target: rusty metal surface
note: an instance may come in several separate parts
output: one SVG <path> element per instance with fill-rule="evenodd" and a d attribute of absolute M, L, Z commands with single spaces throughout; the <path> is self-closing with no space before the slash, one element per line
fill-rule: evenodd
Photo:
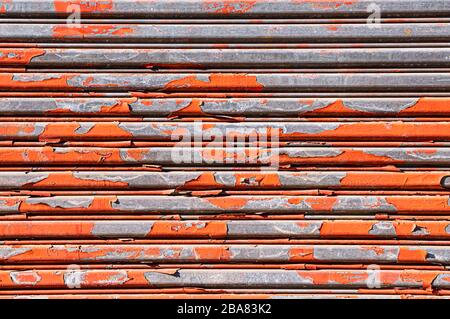
<path fill-rule="evenodd" d="M 299 1 L 277 0 L 257 0 L 253 1 L 239 0 L 206 0 L 202 1 L 180 0 L 160 0 L 149 2 L 144 1 L 114 0 L 97 1 L 93 0 L 86 1 L 76 0 L 43 0 L 39 1 L 27 0 L 9 0 L 2 3 L 2 15 L 6 17 L 23 15 L 44 17 L 53 16 L 64 16 L 67 11 L 67 7 L 74 4 L 80 4 L 80 11 L 88 16 L 107 17 L 115 16 L 124 17 L 129 16 L 133 17 L 144 16 L 148 18 L 157 17 L 210 17 L 214 18 L 221 17 L 249 16 L 254 17 L 295 17 L 307 15 L 320 16 L 342 16 L 349 17 L 354 16 L 365 17 L 367 13 L 367 7 L 371 0 L 346 1 L 332 0 L 309 0 Z M 444 15 L 450 12 L 450 4 L 444 0 L 384 0 L 375 2 L 387 16 L 429 16 Z"/>
<path fill-rule="evenodd" d="M 66 67 L 70 68 L 83 67 L 125 67 L 169 69 L 180 68 L 201 69 L 222 67 L 226 69 L 232 67 L 250 68 L 267 67 L 287 67 L 291 68 L 304 67 L 340 66 L 344 67 L 353 66 L 391 66 L 396 67 L 405 66 L 409 67 L 418 66 L 444 66 L 450 64 L 450 48 L 378 48 L 365 49 L 361 48 L 345 49 L 287 49 L 283 50 L 273 49 L 161 49 L 113 49 L 109 50 L 97 49 L 69 49 L 53 48 L 49 49 L 33 48 L 12 48 L 2 51 L 0 58 L 0 67 L 14 66 L 43 67 Z"/>
<path fill-rule="evenodd" d="M 203 43 L 207 42 L 220 43 L 289 43 L 298 42 L 302 43 L 327 42 L 374 42 L 385 41 L 418 42 L 422 41 L 437 42 L 447 42 L 450 38 L 450 23 L 433 24 L 411 23 L 400 24 L 396 23 L 385 24 L 382 28 L 372 28 L 367 24 L 300 24 L 283 25 L 259 24 L 252 25 L 234 24 L 230 20 L 230 24 L 222 25 L 213 24 L 209 25 L 179 25 L 175 24 L 171 25 L 160 24 L 156 25 L 138 24 L 85 24 L 75 27 L 65 24 L 0 24 L 0 40 L 6 42 L 120 42 L 189 43 Z"/>
<path fill-rule="evenodd" d="M 0 73 L 0 90 L 17 91 L 81 91 L 86 90 L 96 92 L 152 91 L 161 92 L 277 92 L 293 92 L 297 91 L 310 92 L 355 92 L 368 91 L 385 92 L 398 91 L 402 92 L 433 91 L 448 91 L 450 87 L 450 73 L 329 73 L 325 74 L 307 73 L 282 74 L 278 73 L 253 74 L 247 73 L 214 73 L 206 74 L 184 73 L 175 74 L 165 73 L 150 74 L 122 73 Z"/>
<path fill-rule="evenodd" d="M 450 291 L 450 1 L 426 0 L 291 1 L 287 0 L 158 0 L 154 1 L 114 0 L 0 0 L 0 299 L 161 299 L 228 298 L 449 299 Z M 372 9 L 381 13 L 378 21 L 368 21 Z M 68 16 L 75 7 L 79 11 L 79 22 Z"/>

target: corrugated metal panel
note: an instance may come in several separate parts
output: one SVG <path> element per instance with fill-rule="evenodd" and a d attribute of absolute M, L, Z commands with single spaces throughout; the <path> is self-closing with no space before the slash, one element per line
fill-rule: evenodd
<path fill-rule="evenodd" d="M 283 0 L 209 0 L 143 1 L 7 0 L 0 3 L 0 298 L 318 298 L 447 298 L 450 294 L 450 123 L 450 1 L 424 0 L 293 1 Z"/>

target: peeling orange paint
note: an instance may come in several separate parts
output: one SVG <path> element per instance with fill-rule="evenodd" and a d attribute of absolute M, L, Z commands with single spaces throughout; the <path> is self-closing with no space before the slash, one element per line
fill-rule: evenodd
<path fill-rule="evenodd" d="M 44 89 L 48 87 L 52 87 L 56 89 L 56 90 L 73 89 L 68 83 L 68 80 L 74 76 L 62 74 L 58 76 L 45 79 L 32 80 L 22 81 L 15 79 L 13 75 L 6 73 L 0 73 L 0 89 L 5 89 L 18 88 L 26 90 L 35 89 Z"/>
<path fill-rule="evenodd" d="M 87 36 L 100 35 L 107 35 L 119 37 L 126 37 L 126 36 L 134 33 L 136 31 L 131 27 L 119 27 L 112 25 L 57 25 L 53 27 L 53 38 L 83 38 Z"/>
<path fill-rule="evenodd" d="M 85 1 L 87 0 L 54 0 L 54 7 L 56 12 L 63 13 L 69 13 L 73 11 L 73 7 L 75 6 L 79 8 L 80 12 L 85 13 L 99 13 L 106 12 L 109 10 L 113 9 L 113 0 Z"/>
<path fill-rule="evenodd" d="M 77 189 L 82 188 L 90 188 L 94 187 L 103 188 L 116 188 L 127 187 L 129 183 L 117 181 L 97 180 L 89 180 L 77 178 L 74 176 L 72 172 L 66 172 L 64 173 L 52 173 L 46 178 L 29 186 L 25 184 L 21 187 L 25 188 L 29 187 L 36 188 L 51 188 L 55 186 L 60 187 Z"/>
<path fill-rule="evenodd" d="M 243 90 L 249 92 L 261 92 L 263 89 L 263 85 L 257 82 L 256 76 L 250 75 L 243 73 L 239 74 L 211 73 L 207 82 L 200 79 L 195 75 L 191 75 L 180 79 L 171 81 L 165 85 L 164 89 L 168 91 L 183 91 L 181 90 L 194 91 L 204 89 L 210 91 L 228 91 Z"/>
<path fill-rule="evenodd" d="M 211 12 L 227 15 L 234 14 L 242 14 L 247 12 L 258 2 L 255 0 L 254 1 L 248 0 L 203 0 L 203 5 L 206 11 Z"/>
<path fill-rule="evenodd" d="M 193 180 L 191 180 L 187 182 L 182 186 L 177 189 L 201 188 L 199 189 L 208 188 L 215 188 L 213 187 L 221 188 L 221 184 L 215 181 L 214 173 L 210 172 L 204 172 L 197 178 Z"/>
<path fill-rule="evenodd" d="M 236 198 L 232 199 L 216 197 L 209 197 L 211 198 L 206 198 L 207 201 L 213 205 L 224 210 L 231 209 L 237 209 L 241 208 L 247 204 L 247 200 L 244 198 Z"/>
<path fill-rule="evenodd" d="M 199 247 L 194 249 L 196 257 L 205 260 L 224 261 L 228 261 L 230 258 L 230 254 L 227 248 L 219 246 L 213 246 L 209 247 Z"/>
<path fill-rule="evenodd" d="M 34 48 L 26 49 L 8 49 L 2 48 L 4 49 L 0 49 L 0 65 L 28 65 L 34 57 L 44 55 L 46 51 L 43 49 Z"/>
<path fill-rule="evenodd" d="M 5 19 L 3 48 L 0 49 L 0 298 L 272 298 L 272 297 L 393 297 L 402 299 L 450 297 L 450 99 L 446 96 L 445 72 L 449 62 L 428 57 L 445 57 L 445 48 L 425 46 L 429 27 L 449 27 L 436 15 L 435 4 L 427 0 L 420 12 L 413 6 L 404 11 L 400 3 L 391 1 L 383 5 L 383 24 L 387 29 L 396 25 L 398 35 L 380 30 L 380 37 L 364 34 L 364 24 L 358 25 L 366 8 L 358 1 L 292 0 L 272 3 L 263 0 L 205 0 L 186 3 L 175 1 L 168 6 L 162 1 L 97 0 L 42 0 L 42 6 L 28 6 L 29 1 L 0 0 L 0 15 Z M 49 24 L 38 25 L 35 19 L 59 19 L 78 8 L 83 19 L 80 25 Z M 399 79 L 414 73 L 418 81 L 409 88 L 405 82 L 370 85 L 379 76 L 396 76 Z M 323 34 L 303 41 L 290 28 L 314 28 Z M 203 141 L 182 141 L 194 131 L 192 123 L 202 121 Z M 17 37 L 8 20 L 17 21 L 17 35 L 26 27 L 31 30 L 46 30 L 33 40 L 28 33 Z M 188 151 L 194 162 L 176 162 L 171 152 L 175 148 Z M 239 149 L 213 138 L 219 136 L 239 141 Z M 266 34 L 242 34 L 241 28 L 266 29 Z M 340 60 L 348 52 L 371 60 Z M 313 60 L 302 66 L 308 53 L 317 52 L 317 66 Z M 402 62 L 399 55 L 421 47 Z M 420 87 L 422 81 L 433 73 L 428 87 Z M 222 26 L 233 27 L 233 35 L 222 32 Z M 334 55 L 340 58 L 336 65 L 327 59 Z M 84 19 L 109 21 L 98 25 Z M 341 81 L 328 81 L 328 77 L 340 76 Z M 387 52 L 377 65 L 377 54 Z M 292 61 L 282 61 L 292 54 Z M 148 18 L 152 26 L 141 21 Z"/>

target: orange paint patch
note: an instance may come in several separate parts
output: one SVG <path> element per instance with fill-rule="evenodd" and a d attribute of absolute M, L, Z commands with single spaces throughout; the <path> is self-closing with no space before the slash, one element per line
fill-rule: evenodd
<path fill-rule="evenodd" d="M 81 89 L 74 88 L 68 85 L 68 80 L 72 78 L 75 75 L 68 74 L 64 74 L 58 75 L 60 76 L 39 79 L 38 75 L 34 81 L 32 78 L 26 77 L 22 80 L 16 78 L 14 74 L 4 73 L 0 73 L 0 89 L 22 89 L 26 90 L 33 89 L 48 89 L 50 88 L 56 90 L 74 89 L 81 90 Z"/>
<path fill-rule="evenodd" d="M 256 1 L 246 0 L 247 1 L 239 0 L 224 0 L 220 1 L 214 0 L 205 0 L 204 3 L 204 9 L 209 12 L 219 13 L 224 15 L 235 14 L 242 14 L 248 12 L 256 3 Z"/>
<path fill-rule="evenodd" d="M 291 248 L 289 251 L 289 261 L 294 262 L 309 262 L 314 261 L 314 256 L 313 258 L 314 250 L 312 247 L 297 247 L 295 248 Z"/>
<path fill-rule="evenodd" d="M 224 210 L 237 210 L 243 207 L 247 204 L 247 199 L 243 198 L 236 197 L 231 199 L 230 198 L 216 197 L 213 197 L 209 198 L 205 198 L 208 202 L 215 206 Z"/>
<path fill-rule="evenodd" d="M 446 196 L 393 196 L 391 197 L 387 197 L 386 200 L 391 205 L 395 206 L 398 212 L 413 212 L 417 215 L 417 212 L 427 212 L 442 213 L 450 211 L 450 207 L 448 203 L 450 197 Z"/>
<path fill-rule="evenodd" d="M 31 213 L 44 212 L 111 212 L 116 210 L 112 208 L 112 203 L 118 199 L 114 196 L 100 196 L 98 197 L 93 197 L 92 201 L 87 206 L 83 204 L 75 205 L 72 207 L 64 207 L 57 205 L 59 204 L 52 205 L 45 203 L 30 203 L 25 200 L 22 200 L 19 207 L 19 212 Z"/>
<path fill-rule="evenodd" d="M 7 13 L 8 6 L 11 4 L 12 4 L 12 0 L 1 0 L 0 3 L 0 14 L 4 14 Z"/>
<path fill-rule="evenodd" d="M 327 25 L 326 28 L 330 31 L 336 31 L 338 30 L 338 26 L 336 25 Z"/>
<path fill-rule="evenodd" d="M 421 189 L 425 188 L 430 189 L 442 189 L 440 183 L 442 179 L 447 174 L 441 173 L 432 173 L 428 172 L 422 173 L 402 173 L 362 172 L 361 173 L 355 172 L 348 172 L 344 178 L 340 182 L 340 186 L 344 188 L 366 188 L 373 189 L 377 188 L 386 189 L 386 188 L 393 189 Z"/>
<path fill-rule="evenodd" d="M 9 136 L 16 138 L 20 135 L 25 134 L 25 135 L 30 134 L 35 130 L 35 124 L 33 123 L 24 123 L 20 124 L 14 123 L 6 123 L 0 125 L 0 135 L 4 137 Z"/>
<path fill-rule="evenodd" d="M 415 116 L 420 115 L 426 116 L 435 115 L 450 115 L 450 99 L 446 98 L 434 98 L 422 97 L 424 98 L 419 98 L 417 102 L 411 106 L 399 112 L 399 115 L 411 115 Z"/>
<path fill-rule="evenodd" d="M 383 163 L 390 164 L 394 162 L 399 163 L 404 162 L 400 160 L 395 160 L 389 157 L 385 156 L 379 156 L 365 153 L 361 151 L 357 150 L 348 149 L 341 154 L 335 157 L 327 158 L 305 159 L 308 161 L 314 162 L 318 162 L 330 164 L 337 163 L 342 163 L 355 164 L 362 163 L 365 165 L 370 165 L 385 164 Z"/>
<path fill-rule="evenodd" d="M 120 156 L 118 149 L 77 150 L 69 149 L 62 151 L 57 151 L 51 147 L 39 147 L 37 148 L 4 148 L 0 149 L 0 163 L 6 164 L 29 163 L 37 164 L 35 163 L 46 164 L 50 163 L 55 164 L 68 164 L 72 163 L 83 164 L 90 164 L 94 163 L 98 164 L 105 163 L 122 163 L 123 161 Z"/>
<path fill-rule="evenodd" d="M 367 116 L 371 114 L 371 113 L 351 109 L 345 106 L 342 100 L 338 99 L 330 104 L 315 110 L 309 111 L 301 114 L 306 116 L 319 115 L 331 115 L 340 116 L 350 114 L 356 116 Z M 302 104 L 312 105 L 317 100 L 313 99 L 301 99 L 298 101 Z"/>
<path fill-rule="evenodd" d="M 41 277 L 34 271 L 23 271 L 19 272 L 15 272 L 15 275 L 11 278 L 14 278 L 14 281 L 19 285 L 34 285 L 38 283 L 41 279 Z"/>
<path fill-rule="evenodd" d="M 203 112 L 202 108 L 201 107 L 203 103 L 203 99 L 195 99 L 195 98 L 191 100 L 191 101 L 187 106 L 180 109 L 169 114 L 168 118 L 178 117 L 189 116 L 206 116 L 204 117 L 210 116 L 210 114 Z"/>
<path fill-rule="evenodd" d="M 223 187 L 224 186 L 216 182 L 213 172 L 204 172 L 197 178 L 193 180 L 191 180 L 187 182 L 182 186 L 177 189 L 183 190 L 181 189 L 209 189 L 213 188 L 214 189 L 219 188 L 219 189 Z"/>
<path fill-rule="evenodd" d="M 292 197 L 288 199 L 288 203 L 292 205 L 298 205 L 302 203 L 305 199 L 306 198 L 300 197 Z"/>
<path fill-rule="evenodd" d="M 34 221 L 27 221 L 23 222 L 6 223 L 0 223 L 0 233 L 3 238 L 7 237 L 22 238 L 32 237 L 36 238 L 41 237 L 80 237 L 89 236 L 94 225 L 88 222 L 84 223 L 82 222 L 78 223 L 64 222 L 48 222 L 42 221 L 38 222 Z"/>
<path fill-rule="evenodd" d="M 176 80 L 171 81 L 164 86 L 164 90 L 171 91 L 189 90 L 192 91 L 200 90 L 215 91 L 236 91 L 259 92 L 263 91 L 263 85 L 257 82 L 257 77 L 253 75 L 241 74 L 225 74 L 215 73 L 210 75 L 208 81 L 199 80 L 196 75 L 192 75 Z"/>
<path fill-rule="evenodd" d="M 354 237 L 352 236 L 359 237 L 370 237 L 369 232 L 373 226 L 373 222 L 356 221 L 323 221 L 320 231 L 320 235 L 324 237 Z M 301 228 L 301 222 L 300 225 Z"/>
<path fill-rule="evenodd" d="M 0 49 L 0 66 L 13 65 L 28 65 L 33 58 L 39 56 L 44 55 L 46 51 L 43 49 Z"/>
<path fill-rule="evenodd" d="M 108 105 L 101 106 L 99 111 L 95 112 L 83 112 L 79 111 L 75 112 L 74 110 L 62 108 L 54 109 L 46 111 L 45 114 L 75 114 L 80 115 L 85 114 L 94 115 L 92 114 L 99 115 L 104 115 L 115 114 L 119 115 L 126 114 L 130 114 L 131 112 L 130 104 L 138 100 L 136 98 L 126 98 L 122 99 L 117 99 L 117 102 L 113 105 L 110 106 Z M 57 98 L 56 102 L 64 102 L 64 100 L 58 100 Z M 80 103 L 82 103 L 86 100 L 80 100 Z"/>
<path fill-rule="evenodd" d="M 107 35 L 111 36 L 124 37 L 127 35 L 133 34 L 136 31 L 131 27 L 120 27 L 113 25 L 58 25 L 53 28 L 53 38 L 82 38 L 87 36 L 102 35 Z"/>
<path fill-rule="evenodd" d="M 433 155 L 437 153 L 437 149 L 418 149 L 414 150 L 407 152 L 407 154 L 420 155 Z"/>
<path fill-rule="evenodd" d="M 313 197 L 309 198 L 305 198 L 304 201 L 310 206 L 312 210 L 317 211 L 322 211 L 329 212 L 333 210 L 333 206 L 334 206 L 337 200 L 337 198 L 333 197 Z"/>
<path fill-rule="evenodd" d="M 418 249 L 407 247 L 401 247 L 400 250 L 398 258 L 398 262 L 413 263 L 421 263 L 426 261 L 427 254 L 426 250 Z"/>
<path fill-rule="evenodd" d="M 145 155 L 148 151 L 149 150 L 143 149 L 134 149 L 132 148 L 127 150 L 127 156 L 136 161 L 139 161 L 143 159 Z"/>
<path fill-rule="evenodd" d="M 161 251 L 160 249 L 155 247 L 150 247 L 152 248 L 146 248 L 144 251 L 145 256 L 150 257 L 157 257 L 161 255 Z"/>
<path fill-rule="evenodd" d="M 113 0 L 87 0 L 89 1 L 83 0 L 55 0 L 54 5 L 55 11 L 59 13 L 67 13 L 74 12 L 75 8 L 78 8 L 80 13 L 99 13 L 106 12 L 113 9 Z"/>
<path fill-rule="evenodd" d="M 303 4 L 311 4 L 312 7 L 319 10 L 333 10 L 338 9 L 343 6 L 350 6 L 358 2 L 358 0 L 337 1 L 329 0 L 294 0 L 292 1 L 297 2 Z"/>
<path fill-rule="evenodd" d="M 196 256 L 196 259 L 199 259 L 203 261 L 201 262 L 210 261 L 229 261 L 230 259 L 230 253 L 228 249 L 228 247 L 220 246 L 212 246 L 208 247 L 198 247 L 194 248 L 194 252 Z"/>
<path fill-rule="evenodd" d="M 102 270 L 101 272 L 97 272 L 93 271 L 87 272 L 83 275 L 83 281 L 81 284 L 82 287 L 86 287 L 93 286 L 91 287 L 100 286 L 115 286 L 119 285 L 119 286 L 123 285 L 130 280 L 126 274 L 123 270 Z"/>
<path fill-rule="evenodd" d="M 62 124 L 58 123 L 50 123 L 47 124 L 43 133 L 39 136 L 39 140 L 44 141 L 50 139 L 50 140 L 58 138 L 62 140 L 67 139 L 108 139 L 109 136 L 113 136 L 117 139 L 123 138 L 125 139 L 132 138 L 132 134 L 120 128 L 118 124 L 112 123 L 99 123 L 95 124 L 84 133 L 78 133 L 77 130 L 81 127 L 79 123 L 66 123 Z"/>
<path fill-rule="evenodd" d="M 21 199 L 20 198 L 16 198 L 2 197 L 0 200 L 1 205 L 6 205 L 4 206 L 12 207 L 16 205 L 21 203 Z"/>
<path fill-rule="evenodd" d="M 193 222 L 189 223 L 185 222 L 155 222 L 153 226 L 149 235 L 151 237 L 159 237 L 163 238 L 167 237 L 174 238 L 182 237 L 195 238 L 222 238 L 226 237 L 227 233 L 227 226 L 225 222 L 217 221 L 210 222 Z"/>
<path fill-rule="evenodd" d="M 426 289 L 431 288 L 434 280 L 438 274 L 439 273 L 433 272 L 428 273 L 426 272 L 414 270 L 404 272 L 399 276 L 401 281 L 406 282 L 417 283 L 421 283 L 423 288 Z M 398 279 L 393 282 L 394 283 L 398 281 Z"/>
<path fill-rule="evenodd" d="M 128 183 L 124 182 L 117 181 L 97 180 L 89 180 L 76 178 L 72 173 L 59 172 L 57 173 L 50 173 L 48 177 L 38 182 L 24 185 L 21 187 L 26 188 L 38 189 L 53 188 L 68 188 L 72 189 L 83 188 L 121 188 L 128 187 Z"/>

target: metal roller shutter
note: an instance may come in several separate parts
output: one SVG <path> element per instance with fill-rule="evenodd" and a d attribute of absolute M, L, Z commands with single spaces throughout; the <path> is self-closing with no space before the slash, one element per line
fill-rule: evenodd
<path fill-rule="evenodd" d="M 275 298 L 444 298 L 450 295 L 450 122 L 450 2 L 433 0 L 369 0 L 347 1 L 307 0 L 169 0 L 139 1 L 111 0 L 9 0 L 0 2 L 0 298 Z"/>

